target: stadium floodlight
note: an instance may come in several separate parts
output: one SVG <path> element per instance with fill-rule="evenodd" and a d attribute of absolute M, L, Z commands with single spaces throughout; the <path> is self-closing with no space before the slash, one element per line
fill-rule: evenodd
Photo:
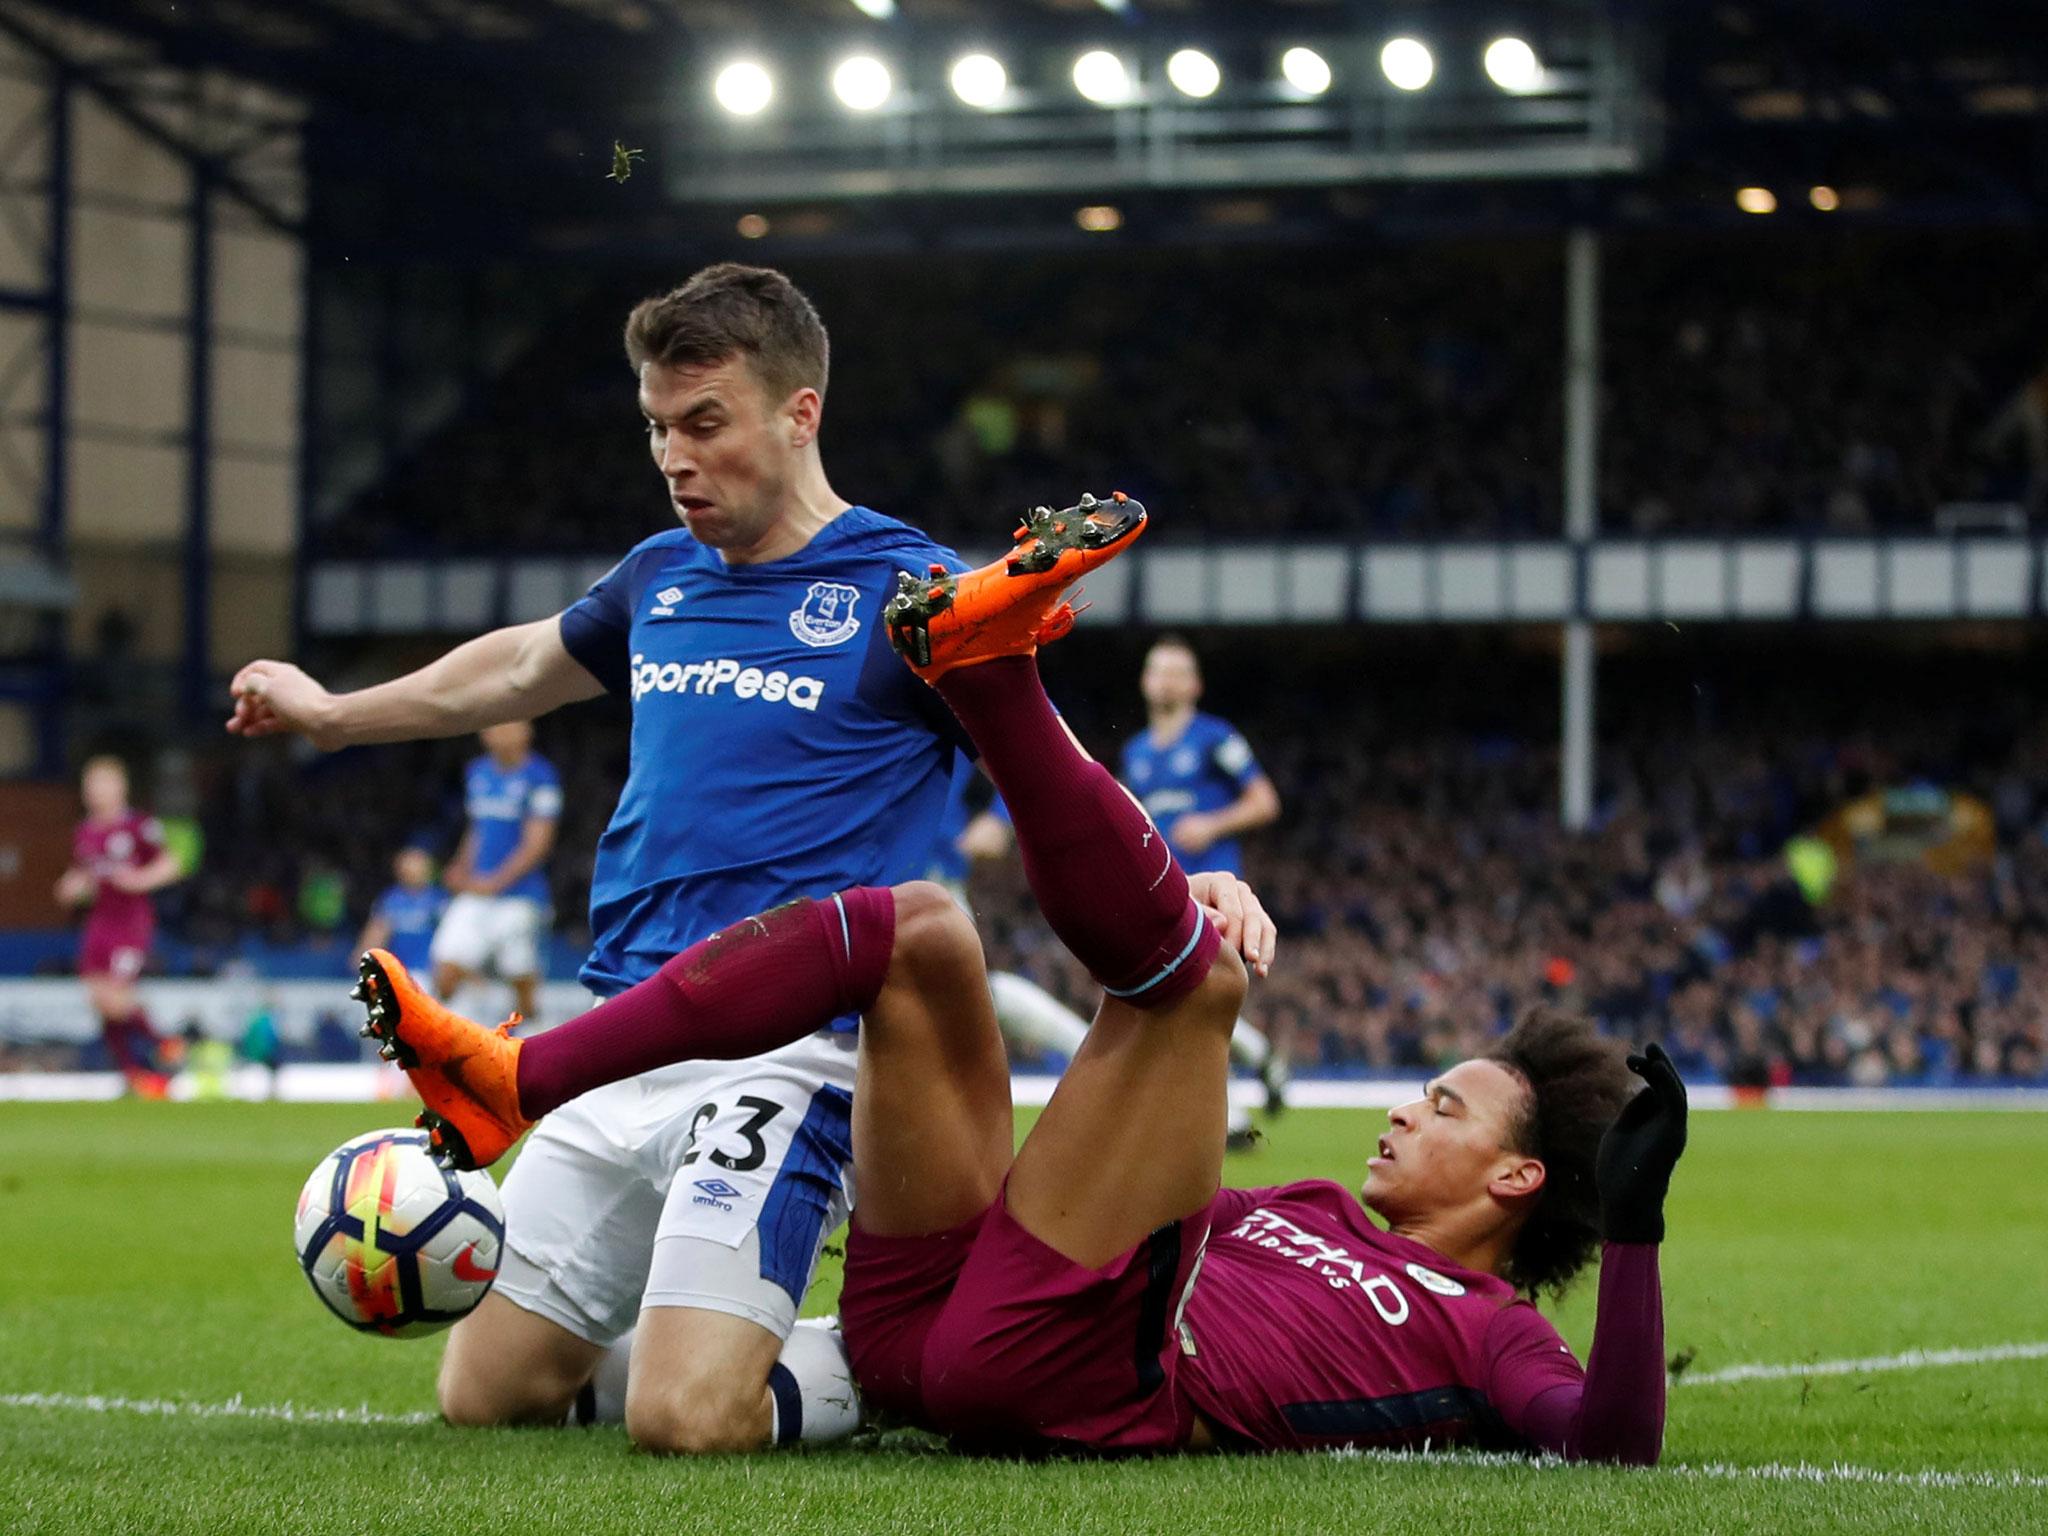
<path fill-rule="evenodd" d="M 878 108 L 888 100 L 893 88 L 892 78 L 886 64 L 871 55 L 857 53 L 841 61 L 833 70 L 832 85 L 835 95 L 851 111 L 866 112 Z"/>
<path fill-rule="evenodd" d="M 1543 80 L 1543 67 L 1531 45 L 1515 36 L 1503 36 L 1493 40 L 1487 47 L 1483 56 L 1484 67 L 1490 79 L 1500 88 L 1512 94 L 1536 89 Z"/>
<path fill-rule="evenodd" d="M 1841 204 L 1840 194 L 1833 187 L 1825 185 L 1816 185 L 1810 189 L 1809 196 L 1810 205 L 1817 211 L 1826 212 L 1838 211 Z"/>
<path fill-rule="evenodd" d="M 1332 82 L 1332 71 L 1326 60 L 1313 49 L 1298 46 L 1287 49 L 1280 61 L 1282 74 L 1290 86 L 1305 96 L 1320 96 L 1328 90 Z"/>
<path fill-rule="evenodd" d="M 896 0 L 852 0 L 853 4 L 866 15 L 877 20 L 889 20 L 895 16 L 897 9 Z"/>
<path fill-rule="evenodd" d="M 1745 186 L 1737 191 L 1735 198 L 1738 208 L 1745 213 L 1763 215 L 1775 212 L 1778 206 L 1776 197 L 1768 188 L 1757 186 Z"/>
<path fill-rule="evenodd" d="M 1175 88 L 1188 97 L 1200 99 L 1213 95 L 1221 84 L 1221 69 L 1212 57 L 1198 49 L 1188 48 L 1175 52 L 1167 61 L 1166 72 L 1169 80 Z"/>
<path fill-rule="evenodd" d="M 1121 211 L 1113 205 L 1088 205 L 1077 209 L 1075 217 L 1076 224 L 1081 230 L 1092 233 L 1103 233 L 1112 232 L 1120 228 L 1123 221 Z"/>
<path fill-rule="evenodd" d="M 1380 65 L 1388 81 L 1400 90 L 1412 92 L 1425 88 L 1434 76 L 1434 58 L 1428 47 L 1417 39 L 1403 36 L 1392 39 L 1385 44 L 1380 53 Z"/>
<path fill-rule="evenodd" d="M 1132 92 L 1130 77 L 1123 62 L 1114 54 L 1105 50 L 1092 50 L 1078 57 L 1073 67 L 1073 81 L 1080 94 L 1098 105 L 1111 106 L 1123 104 L 1130 99 Z"/>
<path fill-rule="evenodd" d="M 774 95 L 774 80 L 764 66 L 751 60 L 742 60 L 728 64 L 718 72 L 714 82 L 714 95 L 721 107 L 735 116 L 748 117 L 757 115 L 768 106 Z"/>
<path fill-rule="evenodd" d="M 999 60 L 985 53 L 971 53 L 960 58 L 953 64 L 950 74 L 950 83 L 955 94 L 964 104 L 985 110 L 995 108 L 1004 98 L 1008 90 L 1006 69 Z"/>

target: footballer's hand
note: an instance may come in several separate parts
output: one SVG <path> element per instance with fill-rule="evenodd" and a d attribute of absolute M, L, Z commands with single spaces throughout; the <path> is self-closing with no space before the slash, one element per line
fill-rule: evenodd
<path fill-rule="evenodd" d="M 1602 1138 L 1597 1154 L 1596 1175 L 1602 1214 L 1602 1234 L 1609 1242 L 1658 1244 L 1664 1237 L 1663 1207 L 1672 1173 L 1686 1143 L 1687 1095 L 1683 1084 L 1662 1045 L 1651 1043 L 1641 1055 L 1631 1055 L 1626 1063 L 1646 1084 L 1629 1101 Z"/>
<path fill-rule="evenodd" d="M 94 895 L 95 879 L 89 871 L 75 867 L 67 869 L 56 884 L 55 895 L 59 905 L 74 907 L 89 903 Z"/>
<path fill-rule="evenodd" d="M 1256 975 L 1268 975 L 1278 940 L 1275 925 L 1248 884 L 1224 872 L 1205 872 L 1187 876 L 1190 894 L 1215 923 L 1223 943 L 1236 948 Z"/>
<path fill-rule="evenodd" d="M 1189 812 L 1175 820 L 1169 834 L 1172 843 L 1179 850 L 1191 854 L 1204 852 L 1217 841 L 1213 818 L 1204 812 Z"/>
<path fill-rule="evenodd" d="M 300 734 L 324 751 L 346 744 L 333 726 L 334 695 L 294 664 L 260 659 L 243 666 L 230 684 L 235 707 L 225 726 L 230 733 L 249 737 Z"/>

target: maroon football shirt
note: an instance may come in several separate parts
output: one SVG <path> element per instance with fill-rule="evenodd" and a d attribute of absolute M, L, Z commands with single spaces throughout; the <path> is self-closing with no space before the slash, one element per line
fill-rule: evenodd
<path fill-rule="evenodd" d="M 1654 1461 L 1661 1442 L 1664 1384 L 1655 1248 L 1608 1246 L 1593 1355 L 1598 1380 L 1589 1377 L 1542 1313 L 1501 1278 L 1456 1266 L 1425 1245 L 1377 1228 L 1356 1196 L 1332 1181 L 1309 1181 L 1275 1188 L 1222 1191 L 1212 1209 L 1209 1242 L 1180 1319 L 1183 1356 L 1176 1379 L 1197 1411 L 1228 1441 L 1271 1449 L 1469 1444 L 1630 1461 Z"/>
<path fill-rule="evenodd" d="M 159 856 L 164 848 L 162 827 L 156 819 L 131 810 L 113 819 L 81 821 L 74 838 L 73 863 L 91 872 L 97 882 L 87 927 L 95 939 L 105 946 L 147 949 L 153 933 L 154 913 L 150 895 L 123 892 L 109 882 L 116 870 L 142 868 Z"/>

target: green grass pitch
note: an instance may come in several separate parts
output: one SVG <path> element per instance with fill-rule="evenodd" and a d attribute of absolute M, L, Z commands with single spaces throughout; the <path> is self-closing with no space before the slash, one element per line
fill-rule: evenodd
<path fill-rule="evenodd" d="M 444 1533 L 609 1532 L 1230 1532 L 1365 1530 L 1587 1532 L 2048 1532 L 2048 1357 L 1674 1387 L 1663 1468 L 1651 1472 L 1321 1456 L 1026 1465 L 955 1459 L 909 1437 L 841 1450 L 673 1463 L 634 1454 L 619 1431 L 456 1431 L 431 1422 L 303 1422 L 192 1410 L 232 1402 L 403 1415 L 430 1410 L 436 1344 L 358 1338 L 323 1313 L 291 1260 L 290 1217 L 299 1183 L 318 1158 L 349 1134 L 404 1118 L 398 1106 L 0 1106 L 0 1531 Z M 1702 1113 L 1674 1190 L 1664 1264 L 1670 1349 L 1690 1352 L 1693 1378 L 1741 1364 L 1823 1361 L 2038 1343 L 2048 1335 L 2048 1115 Z M 1243 1184 L 1359 1169 L 1376 1113 L 1294 1111 L 1225 1176 Z M 1592 1323 L 1590 1278 L 1560 1311 L 1564 1332 L 1582 1350 Z M 838 1277 L 823 1276 L 812 1309 L 829 1311 Z M 1821 1479 L 1763 1468 L 1857 1468 Z M 178 1412 L 137 1412 L 134 1400 L 183 1405 Z"/>

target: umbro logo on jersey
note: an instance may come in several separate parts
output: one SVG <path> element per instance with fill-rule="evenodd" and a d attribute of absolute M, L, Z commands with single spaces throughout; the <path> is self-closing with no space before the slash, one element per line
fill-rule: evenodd
<path fill-rule="evenodd" d="M 793 676 L 782 670 L 763 671 L 728 658 L 700 662 L 659 664 L 646 660 L 644 654 L 634 654 L 630 692 L 635 703 L 649 693 L 715 695 L 729 686 L 733 697 L 745 700 L 758 698 L 769 703 L 781 702 L 806 712 L 816 712 L 826 686 L 818 677 Z"/>
<path fill-rule="evenodd" d="M 656 593 L 657 605 L 650 610 L 651 616 L 672 616 L 685 595 L 681 589 L 672 586 Z"/>

